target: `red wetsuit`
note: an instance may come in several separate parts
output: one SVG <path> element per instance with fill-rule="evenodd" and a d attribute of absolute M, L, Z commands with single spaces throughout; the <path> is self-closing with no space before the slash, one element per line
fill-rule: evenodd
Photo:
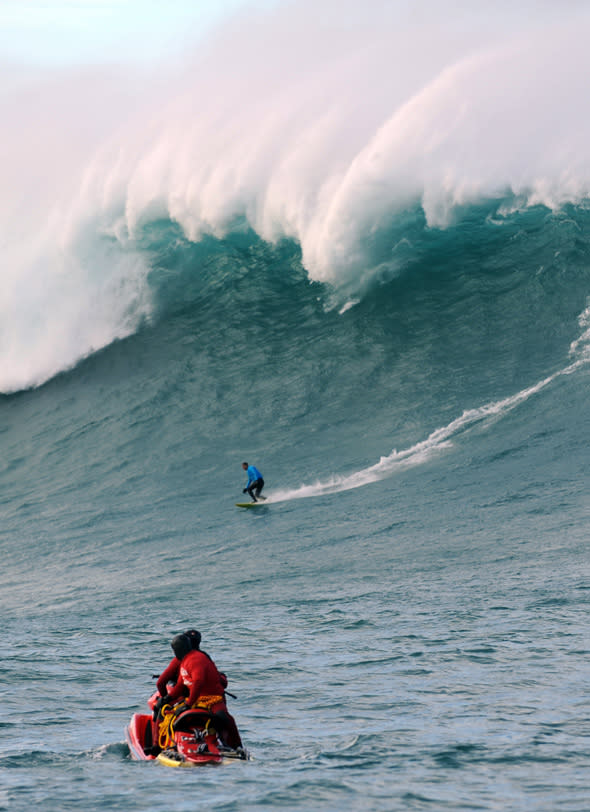
<path fill-rule="evenodd" d="M 241 746 L 241 741 L 234 719 L 228 712 L 224 696 L 224 690 L 227 685 L 227 678 L 218 671 L 213 661 L 203 652 L 199 650 L 192 650 L 185 656 L 180 664 L 179 678 L 174 688 L 170 689 L 169 695 L 173 701 L 179 698 L 188 691 L 188 695 L 185 700 L 188 707 L 192 707 L 200 697 L 206 698 L 219 697 L 218 701 L 211 704 L 209 708 L 213 714 L 217 714 L 226 720 L 227 730 L 224 739 L 229 746 L 236 747 Z"/>
<path fill-rule="evenodd" d="M 167 686 L 168 682 L 177 683 L 180 666 L 180 662 L 175 656 L 157 680 L 157 690 L 161 696 L 166 696 L 167 692 Z"/>
<path fill-rule="evenodd" d="M 183 685 L 188 689 L 187 706 L 193 706 L 200 696 L 220 696 L 223 700 L 224 687 L 221 676 L 212 660 L 205 654 L 198 650 L 192 650 L 185 656 L 180 664 L 180 672 L 178 682 L 170 691 L 169 696 L 173 699 L 178 699 L 183 695 Z"/>
<path fill-rule="evenodd" d="M 177 685 L 180 669 L 180 662 L 175 656 L 159 677 L 157 683 L 157 690 L 161 696 L 172 695 L 173 688 L 170 689 L 170 695 L 167 688 L 169 682 Z M 228 683 L 226 675 L 222 672 L 218 672 L 220 679 L 222 688 L 225 689 Z M 206 693 L 205 691 L 201 691 L 202 694 Z M 186 689 L 183 693 L 187 693 Z M 223 694 L 223 689 L 220 693 Z"/>

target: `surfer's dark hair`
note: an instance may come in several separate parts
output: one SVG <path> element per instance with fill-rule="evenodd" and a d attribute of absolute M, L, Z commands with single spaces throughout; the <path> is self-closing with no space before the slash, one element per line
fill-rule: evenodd
<path fill-rule="evenodd" d="M 242 464 L 243 466 L 245 466 L 243 465 L 248 466 L 248 464 L 245 460 Z"/>

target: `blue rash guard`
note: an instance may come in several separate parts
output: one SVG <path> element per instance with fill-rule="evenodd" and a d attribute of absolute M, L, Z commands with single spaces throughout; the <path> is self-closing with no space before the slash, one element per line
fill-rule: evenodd
<path fill-rule="evenodd" d="M 260 479 L 263 479 L 262 475 L 254 465 L 251 465 L 247 467 L 248 481 L 246 488 L 249 488 L 252 483 Z"/>

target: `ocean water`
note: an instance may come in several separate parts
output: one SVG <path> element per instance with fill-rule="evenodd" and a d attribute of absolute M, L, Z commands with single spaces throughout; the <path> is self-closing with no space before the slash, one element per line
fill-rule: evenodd
<path fill-rule="evenodd" d="M 263 18 L 247 18 L 251 59 L 240 73 L 236 27 L 219 32 L 197 60 L 213 79 L 168 77 L 133 98 L 110 74 L 70 74 L 10 85 L 2 97 L 9 124 L 1 179 L 18 182 L 0 208 L 3 262 L 0 302 L 0 614 L 3 690 L 0 724 L 0 810 L 263 810 L 519 810 L 583 812 L 589 808 L 590 722 L 588 519 L 590 338 L 590 182 L 585 77 L 588 16 L 572 3 L 557 21 L 540 5 L 533 28 L 505 6 L 440 25 L 433 5 L 431 25 L 370 3 L 346 28 L 325 12 L 300 54 L 311 11 L 304 3 Z M 253 760 L 225 767 L 177 771 L 131 760 L 123 732 L 133 712 L 142 711 L 176 633 L 193 625 L 203 633 L 203 646 L 229 676 L 230 706 Z M 263 470 L 268 506 L 241 511 L 244 458 Z M 42 148 L 35 148 L 29 125 L 51 120 Z M 81 110 L 64 102 L 88 98 L 89 124 L 73 128 Z M 257 42 L 276 58 L 271 76 Z M 57 119 L 47 98 L 64 104 Z"/>

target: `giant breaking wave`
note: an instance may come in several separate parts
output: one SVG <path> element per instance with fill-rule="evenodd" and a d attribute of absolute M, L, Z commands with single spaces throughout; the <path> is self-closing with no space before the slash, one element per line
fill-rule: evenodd
<path fill-rule="evenodd" d="M 265 241 L 294 240 L 300 246 L 301 260 L 311 280 L 323 283 L 345 308 L 378 281 L 406 271 L 432 230 L 452 229 L 468 211 L 499 224 L 530 205 L 556 210 L 569 202 L 585 206 L 590 194 L 590 121 L 585 104 L 590 14 L 572 3 L 556 9 L 541 3 L 512 10 L 507 2 L 475 10 L 466 5 L 411 4 L 370 2 L 363 4 L 300 3 L 238 16 L 169 70 L 156 65 L 149 76 L 135 68 L 84 68 L 35 79 L 3 72 L 2 93 L 5 149 L 1 163 L 0 236 L 3 248 L 3 282 L 0 297 L 0 391 L 7 393 L 40 384 L 98 349 L 133 332 L 154 314 L 153 250 L 148 235 L 154 222 L 178 224 L 186 240 L 198 241 L 206 234 L 222 240 L 234 230 L 249 230 Z"/>

